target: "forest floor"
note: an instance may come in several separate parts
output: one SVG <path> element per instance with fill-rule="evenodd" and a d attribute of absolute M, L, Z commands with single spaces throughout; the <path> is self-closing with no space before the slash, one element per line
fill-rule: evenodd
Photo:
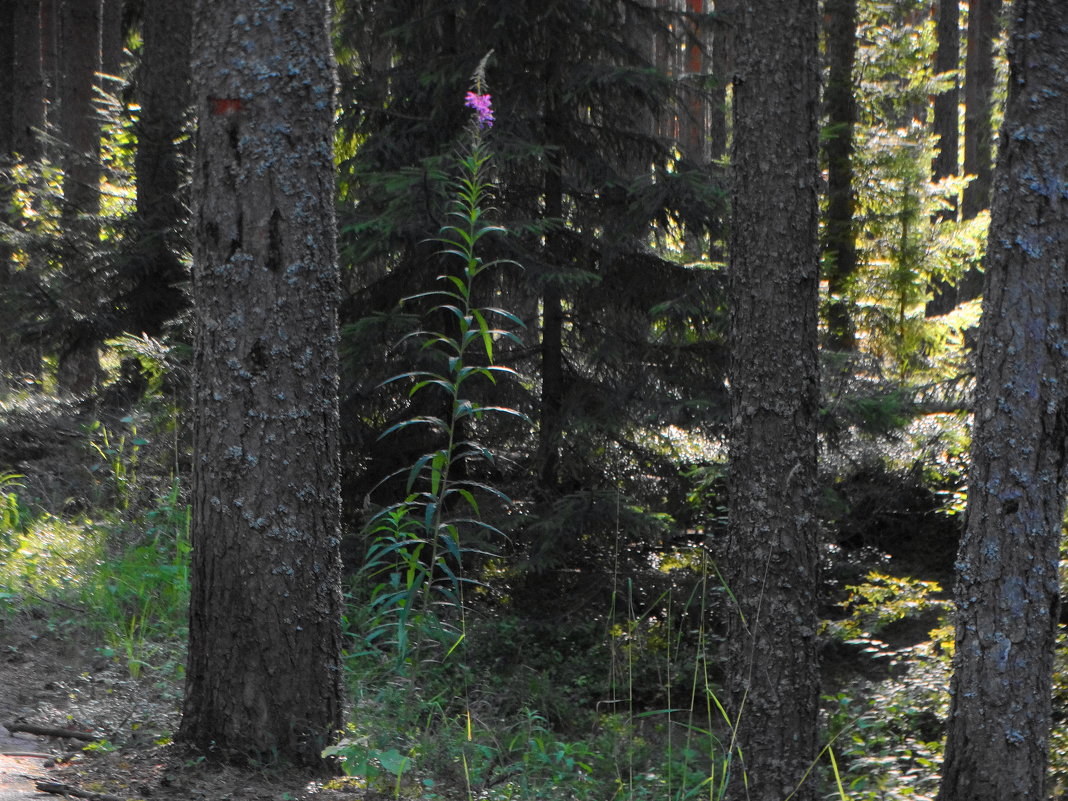
<path fill-rule="evenodd" d="M 179 722 L 180 685 L 151 676 L 131 679 L 124 666 L 100 655 L 85 634 L 45 632 L 47 621 L 0 622 L 0 801 L 21 801 L 66 796 L 99 801 L 333 801 L 377 798 L 361 789 L 332 789 L 305 774 L 272 768 L 241 770 L 213 765 L 169 741 Z M 101 736 L 91 743 L 70 738 L 36 737 L 16 730 L 22 725 L 71 729 Z M 42 780 L 53 784 L 52 796 L 36 791 L 35 783 Z"/>

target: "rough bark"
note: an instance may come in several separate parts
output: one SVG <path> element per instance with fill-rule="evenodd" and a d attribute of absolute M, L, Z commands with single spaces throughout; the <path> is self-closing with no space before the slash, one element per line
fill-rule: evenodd
<path fill-rule="evenodd" d="M 959 157 L 959 80 L 955 78 L 951 88 L 935 96 L 933 104 L 934 132 L 937 139 L 936 154 L 932 166 L 932 176 L 935 181 L 958 175 Z M 934 69 L 936 75 L 958 71 L 960 52 L 959 3 L 955 0 L 939 0 L 937 4 L 936 32 L 937 40 Z M 957 298 L 956 288 L 945 281 L 937 281 L 933 288 L 933 296 L 926 306 L 925 315 L 931 317 L 948 313 L 955 307 Z M 941 219 L 953 219 L 957 216 L 955 206 L 940 213 Z"/>
<path fill-rule="evenodd" d="M 827 0 L 825 7 L 826 50 L 828 65 L 828 78 L 825 94 L 826 114 L 829 128 L 824 147 L 828 173 L 826 226 L 823 246 L 825 273 L 828 283 L 829 302 L 827 315 L 828 347 L 838 351 L 854 351 L 856 346 L 856 334 L 847 291 L 857 268 L 857 256 L 853 221 L 855 202 L 853 186 L 853 164 L 854 134 L 857 112 L 853 83 L 853 72 L 856 54 L 857 0 Z"/>
<path fill-rule="evenodd" d="M 198 0 L 194 13 L 194 94 L 199 123 L 194 174 L 194 299 L 198 328 L 196 367 L 190 631 L 186 697 L 179 738 L 208 753 L 232 762 L 259 761 L 321 765 L 320 753 L 341 725 L 338 403 L 338 272 L 335 239 L 333 158 L 334 74 L 327 0 Z"/>
<path fill-rule="evenodd" d="M 733 797 L 762 801 L 781 801 L 795 790 L 817 754 L 818 674 L 816 660 L 816 520 L 813 513 L 816 475 L 818 251 L 817 233 L 818 137 L 818 10 L 816 1 L 755 0 L 738 6 L 732 161 L 732 216 L 729 277 L 732 346 L 730 379 L 732 415 L 729 478 L 729 534 L 723 574 L 738 606 L 730 616 L 728 686 L 737 739 L 732 771 Z M 813 799 L 814 785 L 806 781 L 792 798 Z"/>
<path fill-rule="evenodd" d="M 137 127 L 138 145 L 135 161 L 137 180 L 137 215 L 140 237 L 133 263 L 130 288 L 124 301 L 128 330 L 159 335 L 167 321 L 176 316 L 187 303 L 181 285 L 187 278 L 178 252 L 183 248 L 183 230 L 188 216 L 186 208 L 184 153 L 179 142 L 192 99 L 190 68 L 192 13 L 190 5 L 169 0 L 146 0 L 143 13 L 143 50 L 138 82 L 141 109 Z"/>
<path fill-rule="evenodd" d="M 955 662 L 941 801 L 1021 801 L 1047 798 L 1045 782 L 1051 719 L 1051 684 L 1059 605 L 1058 559 L 1065 505 L 1068 438 L 1068 260 L 1068 150 L 1063 133 L 1068 127 L 1068 6 L 1059 0 L 1019 0 L 1013 9 L 1014 31 L 1011 41 L 1009 93 L 988 246 L 966 527 L 957 562 Z"/>

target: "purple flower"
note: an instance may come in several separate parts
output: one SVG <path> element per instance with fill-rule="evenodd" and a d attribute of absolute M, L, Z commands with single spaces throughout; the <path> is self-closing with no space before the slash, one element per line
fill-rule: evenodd
<path fill-rule="evenodd" d="M 479 123 L 481 127 L 486 128 L 492 127 L 494 120 L 493 110 L 491 104 L 491 94 L 478 94 L 474 92 L 467 92 L 464 105 L 477 111 Z"/>

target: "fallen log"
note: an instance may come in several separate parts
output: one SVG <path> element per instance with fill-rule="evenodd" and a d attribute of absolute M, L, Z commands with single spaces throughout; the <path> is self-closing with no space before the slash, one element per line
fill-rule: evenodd
<path fill-rule="evenodd" d="M 88 791 L 66 784 L 47 781 L 37 781 L 35 785 L 38 791 L 51 794 L 87 799 L 87 801 L 127 801 L 127 799 L 118 796 Z"/>
<path fill-rule="evenodd" d="M 98 736 L 87 732 L 63 728 L 42 726 L 19 722 L 12 722 L 5 725 L 9 732 L 14 733 L 21 732 L 35 735 L 75 739 L 90 742 L 102 739 Z"/>

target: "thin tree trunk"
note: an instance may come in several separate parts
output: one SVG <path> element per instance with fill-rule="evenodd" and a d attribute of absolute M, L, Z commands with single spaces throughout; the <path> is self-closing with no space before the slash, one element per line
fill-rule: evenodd
<path fill-rule="evenodd" d="M 121 76 L 124 53 L 124 35 L 123 24 L 124 0 L 103 0 L 102 11 L 101 38 L 101 72 L 110 76 Z M 106 82 L 103 87 L 106 92 L 113 93 L 117 87 L 111 82 Z M 176 3 L 176 5 L 187 5 L 187 3 Z"/>
<path fill-rule="evenodd" d="M 827 0 L 825 7 L 826 31 L 826 51 L 829 64 L 829 75 L 825 93 L 825 103 L 829 129 L 824 147 L 828 173 L 826 225 L 824 243 L 825 271 L 830 299 L 828 310 L 828 347 L 833 350 L 850 352 L 856 349 L 856 334 L 848 292 L 857 268 L 857 258 L 853 220 L 855 201 L 853 183 L 854 130 L 857 114 L 853 82 L 853 72 L 856 50 L 857 0 Z"/>
<path fill-rule="evenodd" d="M 41 0 L 41 58 L 46 108 L 46 119 L 53 125 L 59 124 L 56 108 L 60 83 L 58 49 L 59 23 L 59 9 L 61 0 Z"/>
<path fill-rule="evenodd" d="M 995 73 L 994 64 L 994 41 L 997 31 L 997 16 L 1001 0 L 969 0 L 965 77 L 964 174 L 976 176 L 964 190 L 960 215 L 966 220 L 972 219 L 989 206 L 993 166 L 993 137 L 992 116 Z M 983 276 L 979 270 L 970 270 L 963 276 L 958 285 L 957 296 L 958 303 L 978 298 L 983 288 Z"/>
<path fill-rule="evenodd" d="M 933 164 L 933 176 L 936 181 L 957 175 L 959 160 L 959 78 L 955 77 L 951 88 L 934 96 L 934 133 L 937 139 L 937 152 Z M 937 45 L 934 68 L 936 74 L 955 73 L 959 70 L 960 47 L 959 6 L 958 0 L 938 0 L 936 29 L 937 35 Z"/>
<path fill-rule="evenodd" d="M 730 379 L 732 415 L 729 476 L 730 522 L 724 578 L 738 605 L 730 615 L 728 687 L 737 745 L 731 770 L 731 797 L 753 801 L 781 801 L 798 788 L 795 800 L 815 799 L 815 785 L 809 781 L 798 787 L 817 754 L 818 673 L 816 659 L 817 522 L 814 513 L 816 478 L 816 423 L 819 401 L 817 349 L 818 269 L 818 6 L 816 1 L 751 0 L 738 6 L 732 166 L 732 213 L 729 282 L 732 342 Z"/>
<path fill-rule="evenodd" d="M 721 159 L 727 154 L 728 139 L 727 89 L 730 84 L 733 59 L 731 43 L 733 22 L 732 10 L 735 0 L 716 0 L 714 8 L 715 16 L 713 27 L 712 60 L 713 89 L 709 104 L 710 111 L 709 124 L 710 159 L 714 161 Z"/>
<path fill-rule="evenodd" d="M 99 127 L 93 107 L 94 89 L 101 66 L 101 0 L 60 0 L 60 56 L 61 82 L 59 94 L 60 113 L 59 120 L 60 134 L 68 148 L 64 163 L 64 189 L 65 205 L 72 215 L 95 215 L 99 208 Z"/>
<path fill-rule="evenodd" d="M 707 138 L 708 126 L 706 118 L 706 106 L 704 90 L 700 83 L 704 70 L 705 51 L 703 44 L 703 30 L 698 21 L 698 16 L 704 12 L 704 0 L 686 0 L 686 8 L 689 16 L 685 21 L 685 33 L 682 38 L 685 48 L 685 67 L 686 81 L 682 87 L 688 100 L 680 122 L 682 129 L 680 139 L 681 148 L 688 158 L 701 165 L 707 161 Z"/>
<path fill-rule="evenodd" d="M 999 0 L 970 0 L 968 20 L 965 83 L 964 172 L 976 177 L 963 192 L 962 215 L 964 219 L 972 219 L 982 210 L 989 207 L 993 165 L 993 132 L 991 120 L 995 74 L 994 63 L 994 45 Z"/>
<path fill-rule="evenodd" d="M 99 332 L 93 324 L 91 260 L 99 235 L 97 218 L 100 206 L 99 125 L 93 104 L 97 75 L 101 68 L 101 26 L 102 0 L 59 0 L 58 51 L 60 82 L 58 93 L 60 138 L 64 141 L 63 216 L 68 238 L 67 259 L 64 265 L 70 298 L 79 308 L 84 319 L 70 323 L 67 343 L 58 355 L 58 381 L 64 389 L 80 394 L 89 391 L 99 381 Z"/>
<path fill-rule="evenodd" d="M 321 752 L 341 727 L 342 703 L 338 469 L 338 272 L 335 242 L 333 147 L 334 79 L 327 0 L 199 0 L 194 9 L 194 37 L 199 51 L 193 74 L 199 126 L 195 170 L 194 291 L 198 322 L 192 529 L 193 553 L 186 700 L 178 737 L 208 754 L 232 761 L 281 762 L 322 765 Z"/>
<path fill-rule="evenodd" d="M 15 38 L 12 48 L 14 71 L 12 78 L 12 149 L 27 162 L 35 160 L 39 156 L 38 131 L 44 127 L 44 90 L 41 55 L 41 0 L 15 0 L 14 6 Z"/>
<path fill-rule="evenodd" d="M 128 330 L 159 335 L 167 322 L 187 304 L 181 286 L 187 277 L 180 256 L 183 244 L 182 230 L 187 219 L 183 156 L 179 143 L 192 98 L 190 68 L 192 12 L 190 5 L 169 0 L 145 0 L 143 23 L 143 46 L 139 85 L 141 110 L 138 125 L 138 148 L 135 158 L 137 181 L 137 213 L 140 229 L 140 241 L 130 288 L 125 299 Z"/>
<path fill-rule="evenodd" d="M 15 0 L 4 7 L 5 18 L 11 21 L 9 47 L 1 48 L 0 58 L 7 59 L 5 86 L 3 90 L 10 94 L 4 109 L 9 112 L 10 127 L 4 130 L 9 136 L 0 153 L 7 164 L 32 162 L 40 156 L 39 133 L 44 125 L 44 89 L 41 69 L 40 0 Z M 18 284 L 20 276 L 11 258 L 13 250 L 0 244 L 0 284 L 7 290 L 0 302 L 0 313 L 8 322 L 0 331 L 0 368 L 17 375 L 34 375 L 39 371 L 40 359 L 36 349 L 19 342 L 13 324 L 19 317 L 20 290 Z M 0 198 L 6 222 L 16 229 L 23 225 L 22 214 L 10 203 L 11 197 L 5 193 Z"/>
<path fill-rule="evenodd" d="M 559 490 L 561 451 L 564 427 L 563 404 L 565 389 L 563 332 L 564 326 L 563 286 L 557 273 L 563 270 L 560 237 L 557 231 L 550 231 L 546 236 L 546 262 L 550 273 L 542 291 L 541 351 L 542 387 L 539 422 L 539 450 L 537 459 L 540 487 L 547 497 L 551 497 Z M 562 225 L 563 203 L 562 165 L 556 153 L 550 155 L 545 178 L 545 218 Z M 549 99 L 546 114 L 546 125 L 551 138 L 556 116 L 553 99 Z M 552 93 L 551 81 L 546 81 Z"/>
<path fill-rule="evenodd" d="M 1068 479 L 1068 335 L 1068 205 L 1063 189 L 1068 183 L 1068 98 L 1064 91 L 1068 62 L 1068 6 L 1060 0 L 1018 0 L 1013 9 L 1009 91 L 988 245 L 966 527 L 958 558 L 956 640 L 950 714 L 940 801 L 1033 801 L 1047 798 L 1046 777 L 1051 720 L 1052 671 L 1060 605 L 1059 554 Z"/>
<path fill-rule="evenodd" d="M 936 182 L 957 175 L 959 160 L 959 80 L 955 78 L 951 89 L 934 96 L 934 132 L 937 139 L 937 151 L 932 167 L 932 177 Z M 957 0 L 937 0 L 937 46 L 934 69 L 937 74 L 956 73 L 959 68 L 960 47 L 959 4 Z M 948 313 L 955 307 L 957 298 L 956 288 L 945 281 L 937 281 L 933 288 L 933 296 L 926 306 L 925 313 L 928 318 Z M 955 219 L 957 210 L 955 206 L 940 213 L 940 219 Z"/>
<path fill-rule="evenodd" d="M 0 158 L 6 158 L 13 150 L 13 82 L 15 75 L 14 44 L 15 38 L 15 10 L 14 3 L 8 2 L 0 5 Z"/>

